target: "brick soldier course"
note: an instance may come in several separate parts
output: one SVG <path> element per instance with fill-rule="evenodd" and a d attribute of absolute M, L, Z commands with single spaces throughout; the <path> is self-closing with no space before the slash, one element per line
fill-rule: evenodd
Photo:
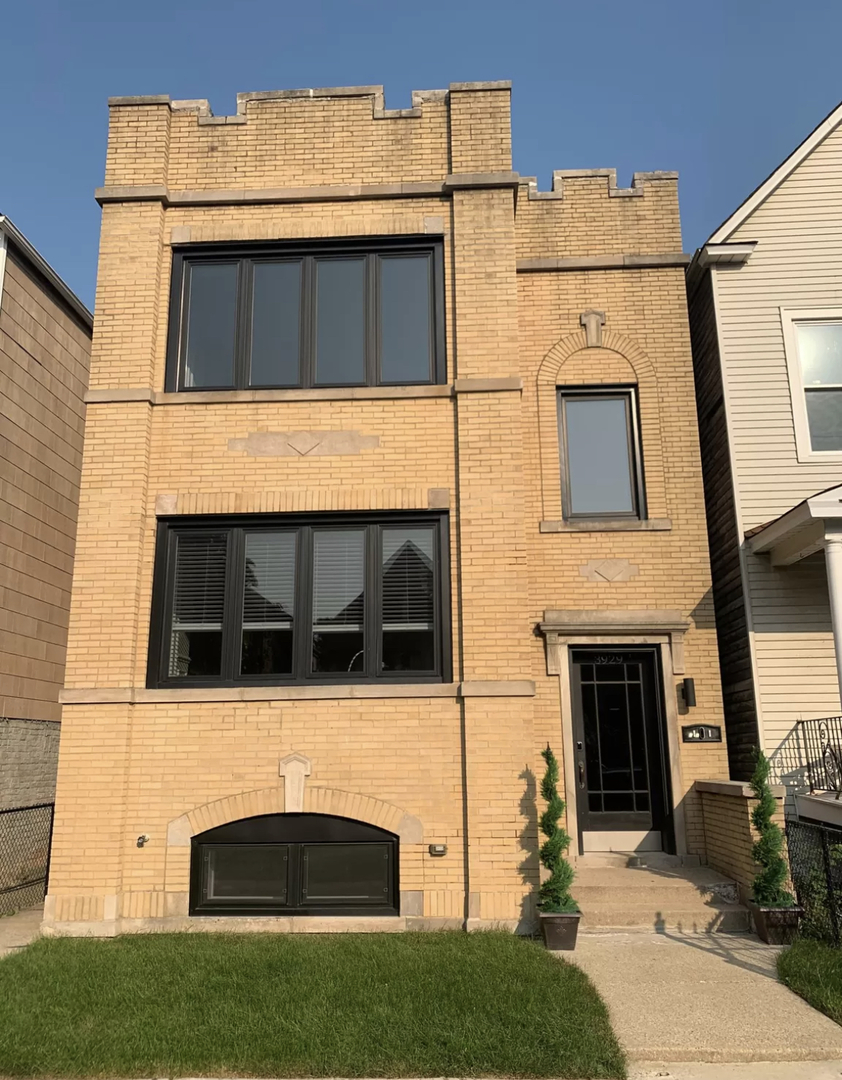
<path fill-rule="evenodd" d="M 580 644 L 619 650 L 649 643 L 659 656 L 658 684 L 677 853 L 705 856 L 705 829 L 694 781 L 727 779 L 725 743 L 682 743 L 680 725 L 722 722 L 675 173 L 639 173 L 624 190 L 611 170 L 557 171 L 549 193 L 511 171 L 509 83 L 470 83 L 413 95 L 412 109 L 386 110 L 378 86 L 240 95 L 235 116 L 213 117 L 206 102 L 157 97 L 112 99 L 105 184 L 97 193 L 103 212 L 93 351 L 59 772 L 58 802 L 46 927 L 57 933 L 104 933 L 161 928 L 348 929 L 531 924 L 538 877 L 536 781 L 547 741 L 563 756 L 570 831 L 578 838 L 569 648 Z M 441 681 L 166 688 L 147 685 L 157 524 L 200 516 L 409 511 L 447 514 L 451 671 Z M 166 374 L 173 255 L 201 244 L 424 236 L 443 243 L 446 376 L 432 385 L 176 392 Z M 400 839 L 399 917 L 265 917 L 240 920 L 188 915 L 191 839 L 209 828 L 257 815 L 301 811 L 349 818 L 383 828 Z M 646 510 L 633 520 L 571 520 L 562 507 L 557 387 L 620 386 L 638 390 Z M 697 706 L 684 716 L 676 687 L 686 675 L 695 678 Z"/>

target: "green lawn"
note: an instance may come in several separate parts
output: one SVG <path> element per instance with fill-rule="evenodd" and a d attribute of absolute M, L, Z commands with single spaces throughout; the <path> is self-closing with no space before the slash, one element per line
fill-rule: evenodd
<path fill-rule="evenodd" d="M 0 962 L 0 1077 L 176 1077 L 180 1076 L 357 1077 L 518 1077 L 619 1078 L 625 1076 L 623 1057 L 610 1027 L 606 1009 L 582 971 L 545 953 L 542 945 L 504 933 L 441 933 L 388 935 L 150 935 L 103 940 L 44 939 Z"/>
<path fill-rule="evenodd" d="M 836 1022 L 842 1024 L 842 950 L 838 949 L 819 941 L 802 938 L 780 954 L 777 963 L 779 976 L 784 983 L 814 1007 L 823 1012 Z"/>

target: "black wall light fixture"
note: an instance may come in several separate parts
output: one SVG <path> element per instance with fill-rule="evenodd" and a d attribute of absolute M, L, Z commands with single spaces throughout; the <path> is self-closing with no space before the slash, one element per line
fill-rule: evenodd
<path fill-rule="evenodd" d="M 694 678 L 689 677 L 682 680 L 680 695 L 684 705 L 688 709 L 696 706 L 696 700 L 695 683 Z"/>

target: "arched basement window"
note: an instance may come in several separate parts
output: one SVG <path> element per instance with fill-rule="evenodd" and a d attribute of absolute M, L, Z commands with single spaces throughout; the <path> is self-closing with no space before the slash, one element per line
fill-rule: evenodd
<path fill-rule="evenodd" d="M 398 915 L 398 837 L 384 830 L 352 819 L 320 814 L 293 813 L 264 815 L 243 819 L 211 829 L 192 838 L 191 863 L 190 914 L 197 915 Z"/>

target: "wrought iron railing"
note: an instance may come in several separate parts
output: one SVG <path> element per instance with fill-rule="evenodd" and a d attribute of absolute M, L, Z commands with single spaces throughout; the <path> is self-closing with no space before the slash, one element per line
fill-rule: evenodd
<path fill-rule="evenodd" d="M 22 908 L 36 905 L 44 899 L 48 877 L 54 810 L 53 802 L 0 810 L 0 915 L 10 914 Z"/>
<path fill-rule="evenodd" d="M 797 725 L 801 747 L 804 754 L 811 793 L 816 791 L 835 792 L 837 800 L 842 792 L 842 716 L 799 721 Z"/>
<path fill-rule="evenodd" d="M 821 939 L 838 947 L 842 941 L 842 830 L 827 826 L 789 819 L 786 829 L 791 878 L 798 903 L 803 910 L 800 932 L 805 936 Z"/>

